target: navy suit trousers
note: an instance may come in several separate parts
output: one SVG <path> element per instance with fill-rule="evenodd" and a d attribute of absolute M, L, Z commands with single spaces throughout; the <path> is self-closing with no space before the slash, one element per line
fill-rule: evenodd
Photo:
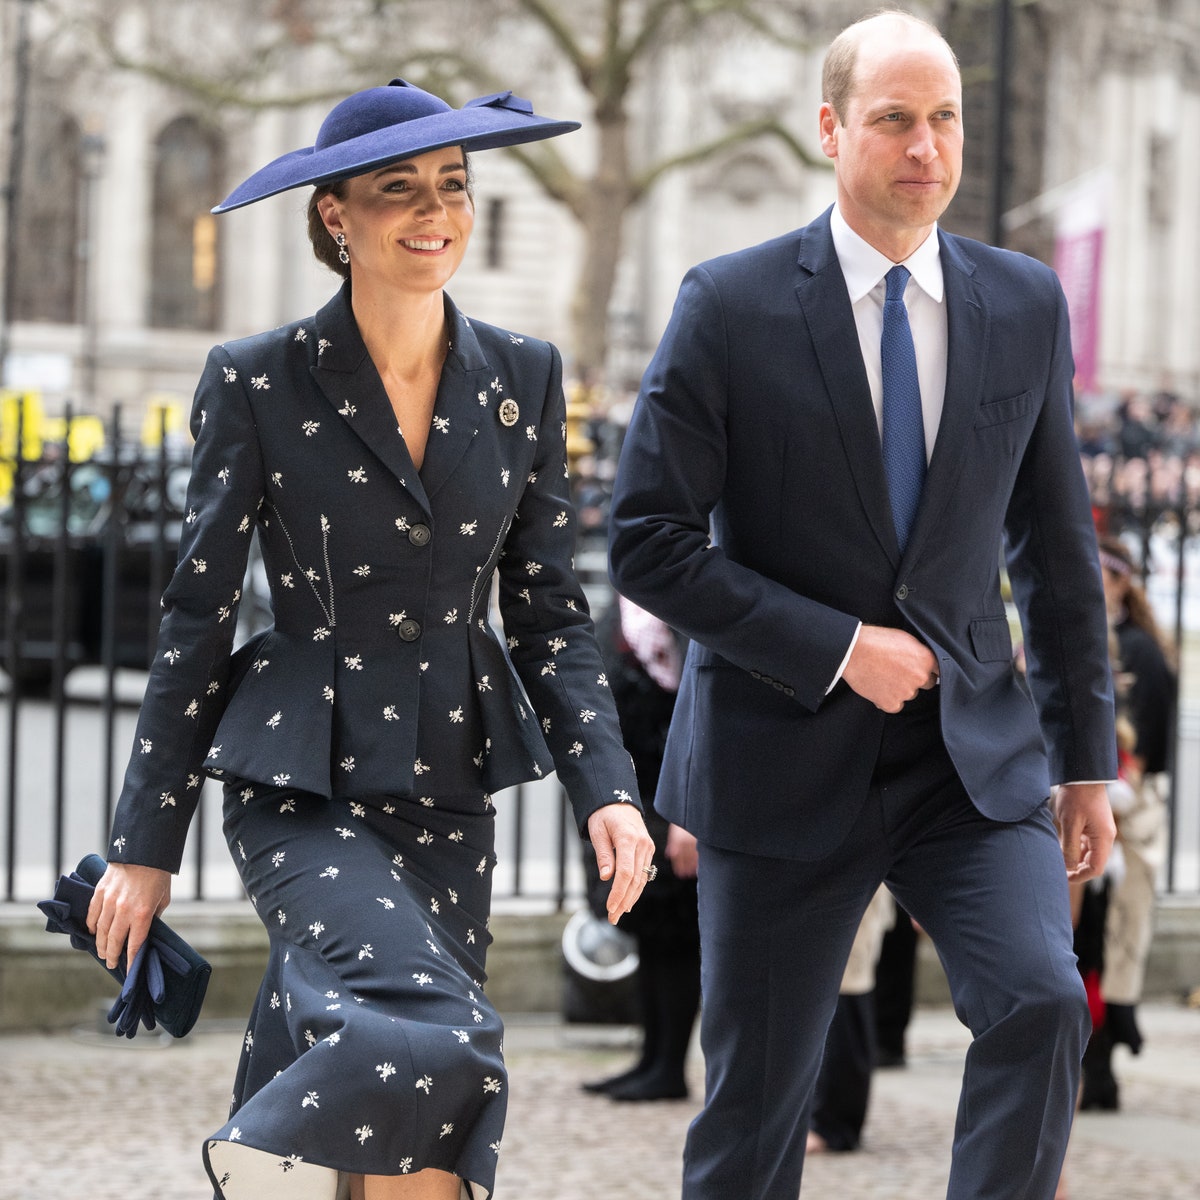
<path fill-rule="evenodd" d="M 1065 870 L 1051 815 L 1045 805 L 1025 820 L 1007 824 L 986 818 L 972 805 L 943 746 L 935 690 L 922 695 L 888 720 L 867 800 L 847 839 L 826 858 L 810 862 L 742 854 L 701 843 L 699 881 L 703 985 L 702 1041 L 706 1066 L 706 1104 L 689 1131 L 684 1159 L 683 1200 L 795 1200 L 801 1184 L 808 1110 L 845 963 L 861 916 L 880 882 L 886 882 L 902 906 L 929 933 L 946 969 L 957 1014 L 972 1032 L 956 1125 L 948 1200 L 1052 1200 L 1066 1149 L 1089 1021 L 1083 985 L 1075 968 Z"/>

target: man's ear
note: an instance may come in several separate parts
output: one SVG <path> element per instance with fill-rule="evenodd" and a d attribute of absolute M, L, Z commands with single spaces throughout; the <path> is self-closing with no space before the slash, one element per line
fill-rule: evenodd
<path fill-rule="evenodd" d="M 840 124 L 836 113 L 828 102 L 823 102 L 819 110 L 819 126 L 820 142 L 823 153 L 831 159 L 837 158 L 837 137 Z"/>

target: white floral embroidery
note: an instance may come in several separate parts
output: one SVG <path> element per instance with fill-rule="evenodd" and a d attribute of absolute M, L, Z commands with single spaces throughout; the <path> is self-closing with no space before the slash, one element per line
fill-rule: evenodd
<path fill-rule="evenodd" d="M 449 418 L 435 416 L 433 419 L 433 427 L 441 433 L 448 433 L 450 424 Z"/>
<path fill-rule="evenodd" d="M 381 1064 L 376 1065 L 375 1070 L 379 1074 L 382 1081 L 385 1081 L 398 1072 L 391 1062 L 386 1062 Z"/>
<path fill-rule="evenodd" d="M 228 366 L 223 367 L 225 381 L 229 383 L 236 382 L 238 374 L 236 369 Z"/>
<path fill-rule="evenodd" d="M 302 423 L 301 427 L 306 437 L 312 437 L 317 433 L 320 427 L 320 422 L 309 420 Z"/>
<path fill-rule="evenodd" d="M 358 484 L 368 483 L 368 479 L 364 467 L 359 467 L 347 471 L 347 475 L 351 482 Z"/>
<path fill-rule="evenodd" d="M 400 719 L 395 705 L 387 705 L 383 710 L 383 716 L 386 721 L 399 721 Z"/>

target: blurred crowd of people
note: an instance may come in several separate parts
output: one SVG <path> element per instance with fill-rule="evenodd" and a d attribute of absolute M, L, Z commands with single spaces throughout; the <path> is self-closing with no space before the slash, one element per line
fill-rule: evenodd
<path fill-rule="evenodd" d="M 1076 420 L 1080 450 L 1100 531 L 1118 534 L 1132 529 L 1147 531 L 1163 520 L 1175 522 L 1181 507 L 1190 514 L 1189 533 L 1200 532 L 1196 524 L 1200 516 L 1200 422 L 1196 406 L 1175 393 L 1163 391 L 1154 394 L 1132 393 L 1121 396 L 1083 395 L 1078 402 Z"/>
<path fill-rule="evenodd" d="M 1099 533 L 1148 534 L 1164 522 L 1173 526 L 1182 507 L 1188 514 L 1188 533 L 1200 535 L 1200 405 L 1172 392 L 1162 391 L 1154 393 L 1082 394 L 1077 402 L 1076 423 L 1081 456 L 1091 492 Z M 583 533 L 601 539 L 606 533 L 611 482 L 624 433 L 632 411 L 633 393 L 608 393 L 596 387 L 582 429 L 593 449 L 576 460 L 577 498 Z"/>

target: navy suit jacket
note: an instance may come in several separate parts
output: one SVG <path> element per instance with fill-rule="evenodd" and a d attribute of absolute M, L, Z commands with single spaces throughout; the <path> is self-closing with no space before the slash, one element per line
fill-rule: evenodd
<path fill-rule="evenodd" d="M 164 595 L 164 620 L 110 842 L 111 859 L 177 869 L 204 773 L 385 804 L 391 796 L 436 797 L 503 788 L 557 768 L 582 827 L 593 810 L 607 803 L 638 800 L 634 772 L 624 747 L 583 593 L 574 575 L 575 521 L 567 481 L 561 361 L 554 346 L 465 319 L 447 299 L 451 337 L 422 468 L 417 472 L 353 317 L 347 286 L 313 317 L 212 350 L 197 391 L 191 426 L 196 439 L 178 567 Z M 275 625 L 231 654 L 250 537 L 256 527 L 271 590 Z M 496 576 L 504 638 L 488 617 Z"/>
<path fill-rule="evenodd" d="M 915 525 L 903 556 L 893 528 L 877 424 L 849 299 L 826 213 L 811 225 L 771 242 L 703 264 L 687 273 L 666 333 L 643 381 L 619 468 L 613 505 L 611 567 L 616 588 L 693 639 L 655 803 L 660 812 L 714 845 L 750 853 L 809 859 L 824 854 L 844 837 L 866 797 L 886 716 L 840 681 L 827 696 L 858 622 L 908 629 L 939 659 L 943 739 L 973 803 L 990 818 L 1017 821 L 1046 799 L 1051 783 L 1115 777 L 1113 715 L 1103 602 L 1091 515 L 1072 424 L 1072 362 L 1065 300 L 1051 270 L 1028 258 L 940 232 L 948 318 L 948 365 L 944 408 Z M 1024 625 L 1029 692 L 1016 675 L 998 568 L 1005 538 L 1013 591 Z"/>

